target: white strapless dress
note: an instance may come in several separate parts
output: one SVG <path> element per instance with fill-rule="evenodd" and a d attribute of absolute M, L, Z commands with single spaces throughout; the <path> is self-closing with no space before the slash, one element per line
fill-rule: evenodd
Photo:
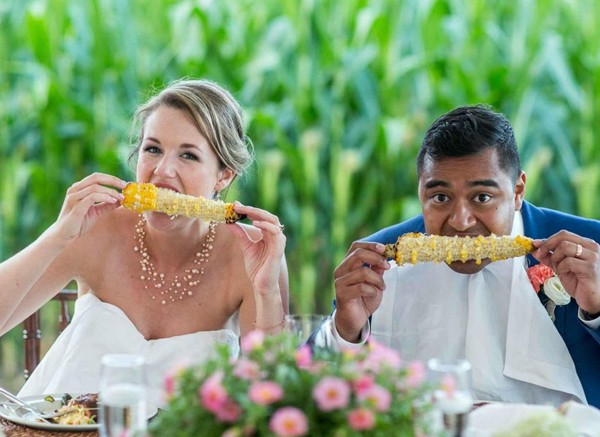
<path fill-rule="evenodd" d="M 18 395 L 23 396 L 56 393 L 98 393 L 102 355 L 119 353 L 139 355 L 145 357 L 149 404 L 159 405 L 163 403 L 161 397 L 163 378 L 166 372 L 183 363 L 190 364 L 202 363 L 212 356 L 216 345 L 221 344 L 227 345 L 232 356 L 237 357 L 239 353 L 239 343 L 237 335 L 232 330 L 205 331 L 155 340 L 146 340 L 123 311 L 116 306 L 102 301 L 90 292 L 76 300 L 74 316 L 71 323 L 58 338 L 32 374 Z"/>

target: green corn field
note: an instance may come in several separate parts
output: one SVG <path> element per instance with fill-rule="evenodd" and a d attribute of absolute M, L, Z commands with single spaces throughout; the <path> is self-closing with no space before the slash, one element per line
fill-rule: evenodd
<path fill-rule="evenodd" d="M 414 159 L 424 133 L 434 119 L 456 106 L 486 102 L 506 114 L 514 126 L 528 183 L 526 198 L 535 204 L 600 219 L 600 203 L 596 198 L 600 181 L 600 33 L 600 1 L 590 0 L 178 0 L 0 0 L 0 262 L 31 243 L 57 217 L 68 186 L 96 170 L 131 180 L 134 174 L 126 162 L 131 117 L 137 105 L 169 81 L 187 76 L 213 79 L 228 88 L 244 106 L 249 134 L 256 148 L 257 163 L 227 196 L 272 211 L 285 224 L 292 312 L 328 313 L 334 296 L 332 273 L 353 241 L 420 213 Z M 0 338 L 0 385 L 20 387 L 23 349 L 20 326 Z M 56 338 L 58 304 L 43 309 L 43 350 Z"/>

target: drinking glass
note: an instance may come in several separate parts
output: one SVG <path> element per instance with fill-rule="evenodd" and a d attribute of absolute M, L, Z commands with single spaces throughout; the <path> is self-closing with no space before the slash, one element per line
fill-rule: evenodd
<path fill-rule="evenodd" d="M 99 401 L 101 405 L 99 412 L 100 433 L 101 437 L 141 436 L 145 435 L 147 427 L 146 391 L 145 380 L 144 358 L 136 355 L 119 354 L 103 355 L 101 360 L 102 370 L 101 368 Z"/>
<path fill-rule="evenodd" d="M 472 410 L 473 401 L 471 390 L 471 365 L 467 360 L 445 361 L 438 359 L 432 359 L 427 362 L 428 372 L 428 379 L 433 388 L 433 401 L 435 410 L 441 415 L 443 425 L 449 437 L 461 437 L 466 429 L 467 425 L 467 415 Z"/>
<path fill-rule="evenodd" d="M 292 315 L 287 315 L 285 318 L 284 331 L 298 338 L 301 344 L 305 343 L 308 339 L 312 332 L 316 331 L 327 316 L 314 314 L 296 314 Z"/>

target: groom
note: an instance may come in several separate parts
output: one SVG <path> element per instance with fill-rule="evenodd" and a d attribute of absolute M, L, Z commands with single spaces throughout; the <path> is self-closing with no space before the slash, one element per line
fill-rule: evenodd
<path fill-rule="evenodd" d="M 399 350 L 405 360 L 437 358 L 468 359 L 473 366 L 473 388 L 478 398 L 504 401 L 558 404 L 569 399 L 577 399 L 600 408 L 600 248 L 600 222 L 536 207 L 523 200 L 527 178 L 521 168 L 512 128 L 504 116 L 482 106 L 457 108 L 436 120 L 427 132 L 417 157 L 418 191 L 423 213 L 415 218 L 382 230 L 362 241 L 353 243 L 345 259 L 335 271 L 336 306 L 331 323 L 325 324 L 318 331 L 336 348 L 350 347 L 365 341 L 370 336 Z M 474 261 L 394 267 L 382 256 L 383 244 L 394 243 L 399 236 L 409 232 L 451 236 L 524 235 L 535 239 L 536 250 L 526 258 L 495 262 L 484 260 L 478 266 Z M 553 269 L 571 298 L 570 303 L 556 308 L 554 324 L 543 306 L 549 299 L 541 293 L 537 297 L 525 273 L 525 269 L 541 262 Z"/>

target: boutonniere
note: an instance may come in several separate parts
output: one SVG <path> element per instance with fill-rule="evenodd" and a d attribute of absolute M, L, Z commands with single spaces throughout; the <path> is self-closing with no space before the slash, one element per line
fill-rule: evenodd
<path fill-rule="evenodd" d="M 544 293 L 548 299 L 546 305 L 546 309 L 552 321 L 555 322 L 555 310 L 556 306 L 563 306 L 569 304 L 571 297 L 566 291 L 552 269 L 542 264 L 538 264 L 528 269 L 527 272 L 528 277 L 536 293 Z"/>

